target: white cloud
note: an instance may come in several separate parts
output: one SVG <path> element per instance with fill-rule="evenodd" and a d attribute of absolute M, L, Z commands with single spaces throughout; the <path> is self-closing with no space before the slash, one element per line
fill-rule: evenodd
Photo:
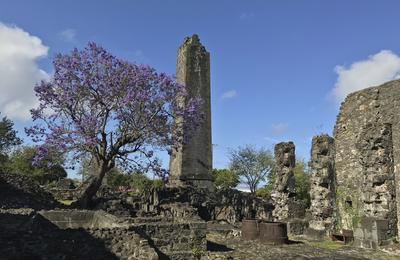
<path fill-rule="evenodd" d="M 221 97 L 221 99 L 230 99 L 236 97 L 238 94 L 236 90 L 230 90 L 228 91 L 223 93 Z"/>
<path fill-rule="evenodd" d="M 274 138 L 272 138 L 267 136 L 263 138 L 263 139 L 272 144 L 276 144 L 276 143 L 280 142 L 280 141 Z"/>
<path fill-rule="evenodd" d="M 255 14 L 253 13 L 241 13 L 239 17 L 240 20 L 248 20 L 254 18 Z"/>
<path fill-rule="evenodd" d="M 286 133 L 288 129 L 288 126 L 290 126 L 286 123 L 278 123 L 276 124 L 272 124 L 271 126 L 272 134 L 275 136 L 280 136 Z"/>
<path fill-rule="evenodd" d="M 49 75 L 38 67 L 36 63 L 37 59 L 47 56 L 48 51 L 48 47 L 42 44 L 42 41 L 37 37 L 31 35 L 20 28 L 14 26 L 6 25 L 0 22 L 0 112 L 12 119 L 26 120 L 30 118 L 29 110 L 38 103 L 33 90 L 35 83 L 43 79 L 48 79 Z"/>
<path fill-rule="evenodd" d="M 77 43 L 77 33 L 75 29 L 74 29 L 69 28 L 64 30 L 59 33 L 59 37 L 63 40 L 67 42 L 73 43 Z"/>
<path fill-rule="evenodd" d="M 348 67 L 340 66 L 336 66 L 335 71 L 338 75 L 338 77 L 334 88 L 332 92 L 337 101 L 341 101 L 350 93 L 372 86 L 376 86 L 388 81 L 399 78 L 400 74 L 400 57 L 391 51 L 389 50 L 383 50 L 367 58 L 367 59 L 355 62 Z"/>

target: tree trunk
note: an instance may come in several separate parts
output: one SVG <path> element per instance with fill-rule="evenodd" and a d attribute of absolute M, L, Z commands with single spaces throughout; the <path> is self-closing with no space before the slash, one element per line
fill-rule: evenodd
<path fill-rule="evenodd" d="M 98 174 L 95 176 L 89 177 L 86 187 L 83 187 L 83 191 L 75 204 L 80 207 L 84 208 L 88 208 L 91 206 L 93 198 L 94 198 L 102 183 L 102 181 L 104 177 L 108 170 L 108 169 L 104 167 L 100 167 Z"/>

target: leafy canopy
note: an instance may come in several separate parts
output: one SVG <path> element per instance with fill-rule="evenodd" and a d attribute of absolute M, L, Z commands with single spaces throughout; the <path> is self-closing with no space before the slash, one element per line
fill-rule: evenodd
<path fill-rule="evenodd" d="M 303 160 L 297 160 L 293 171 L 295 179 L 295 187 L 296 195 L 295 195 L 297 199 L 303 201 L 308 208 L 310 205 L 310 177 L 311 175 L 310 170 L 307 165 Z M 256 194 L 260 197 L 267 199 L 269 199 L 273 190 L 276 178 L 276 174 L 273 169 L 268 176 L 268 182 L 264 187 L 257 189 Z"/>
<path fill-rule="evenodd" d="M 10 151 L 10 149 L 22 143 L 21 139 L 17 137 L 17 131 L 13 129 L 14 124 L 11 120 L 4 116 L 0 122 L 0 160 L 1 168 L 3 168 L 4 164 L 7 160 L 8 155 L 7 155 Z"/>
<path fill-rule="evenodd" d="M 230 189 L 236 187 L 239 183 L 239 176 L 232 171 L 228 169 L 213 169 L 212 173 L 215 186 L 219 189 Z"/>
<path fill-rule="evenodd" d="M 184 119 L 179 121 L 183 126 L 175 128 L 188 130 L 195 129 L 201 117 L 198 111 L 200 100 L 188 98 L 186 88 L 175 81 L 172 77 L 162 73 L 158 73 L 151 67 L 144 65 L 138 65 L 115 57 L 101 47 L 94 43 L 90 43 L 81 51 L 75 49 L 68 55 L 57 54 L 54 60 L 54 76 L 49 82 L 43 81 L 35 87 L 35 93 L 39 100 L 39 106 L 31 111 L 35 125 L 25 130 L 27 134 L 40 143 L 37 160 L 41 160 L 50 147 L 55 147 L 59 150 L 70 155 L 70 162 L 74 163 L 88 154 L 92 156 L 100 166 L 101 172 L 107 172 L 118 163 L 127 167 L 131 167 L 140 172 L 152 171 L 159 174 L 164 174 L 165 170 L 161 168 L 159 161 L 154 155 L 154 149 L 166 150 L 182 142 L 183 134 L 177 131 L 173 134 L 175 116 Z M 178 100 L 185 100 L 184 106 Z"/>
<path fill-rule="evenodd" d="M 310 179 L 311 175 L 310 170 L 305 162 L 301 160 L 298 160 L 293 171 L 294 172 L 295 182 L 296 198 L 299 200 L 303 201 L 307 207 L 309 207 L 311 202 L 310 195 L 311 181 Z"/>
<path fill-rule="evenodd" d="M 11 155 L 7 163 L 6 162 L 6 167 L 8 170 L 17 174 L 22 174 L 30 177 L 42 185 L 51 183 L 60 179 L 67 177 L 67 173 L 62 166 L 63 162 L 63 157 L 55 151 L 52 151 L 46 154 L 46 157 L 41 160 L 40 163 L 33 164 L 34 156 L 35 158 L 37 152 L 35 148 L 27 146 L 14 151 Z"/>
<path fill-rule="evenodd" d="M 242 183 L 245 183 L 249 188 L 251 193 L 255 194 L 256 191 L 260 183 L 266 181 L 267 176 L 270 174 L 274 167 L 274 158 L 271 152 L 263 148 L 257 149 L 250 145 L 248 145 L 231 151 L 230 158 L 230 169 L 236 174 L 240 177 Z"/>

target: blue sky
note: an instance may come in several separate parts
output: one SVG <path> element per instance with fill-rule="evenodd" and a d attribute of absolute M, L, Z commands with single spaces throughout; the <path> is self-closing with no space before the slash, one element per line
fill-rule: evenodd
<path fill-rule="evenodd" d="M 273 143 L 290 140 L 295 141 L 297 157 L 308 160 L 312 136 L 321 133 L 332 133 L 340 102 L 347 93 L 396 78 L 400 75 L 400 35 L 398 31 L 400 1 L 284 1 L 171 1 L 98 1 L 91 0 L 85 1 L 38 1 L 0 0 L 0 83 L 3 98 L 0 98 L 0 111 L 14 120 L 20 135 L 24 136 L 23 127 L 31 123 L 23 115 L 13 113 L 34 102 L 32 95 L 33 84 L 28 84 L 39 78 L 49 76 L 52 72 L 51 61 L 56 52 L 69 52 L 74 46 L 80 48 L 90 41 L 95 41 L 117 56 L 140 63 L 147 63 L 157 69 L 171 74 L 175 74 L 176 51 L 184 37 L 197 33 L 211 55 L 212 115 L 212 126 L 214 149 L 214 168 L 226 167 L 228 162 L 228 150 L 248 143 L 273 149 Z M 10 58 L 10 46 L 19 46 L 23 59 Z M 22 72 L 11 77 L 5 68 L 10 66 Z"/>

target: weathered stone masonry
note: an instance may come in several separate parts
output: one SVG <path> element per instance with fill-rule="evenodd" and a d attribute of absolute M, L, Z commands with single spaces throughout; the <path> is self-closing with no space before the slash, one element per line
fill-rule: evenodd
<path fill-rule="evenodd" d="M 272 213 L 274 220 L 284 220 L 293 217 L 292 207 L 294 206 L 295 182 L 293 170 L 295 166 L 295 147 L 293 142 L 282 142 L 275 146 L 276 174 L 276 178 L 273 191 L 271 195 L 275 208 Z"/>
<path fill-rule="evenodd" d="M 334 133 L 336 147 L 335 164 L 337 183 L 337 208 L 338 218 L 337 229 L 353 229 L 360 226 L 361 220 L 366 217 L 388 220 L 388 233 L 392 236 L 397 235 L 400 197 L 400 130 L 400 81 L 396 80 L 386 83 L 381 86 L 370 88 L 350 94 L 342 105 L 337 120 Z"/>
<path fill-rule="evenodd" d="M 335 181 L 334 161 L 335 151 L 333 138 L 327 135 L 313 136 L 312 142 L 310 168 L 312 172 L 311 181 L 311 187 L 310 191 L 311 201 L 310 212 L 312 217 L 309 224 L 310 228 L 321 232 L 325 235 L 328 235 L 330 230 L 333 228 L 334 221 L 335 199 L 335 187 L 336 179 Z"/>
<path fill-rule="evenodd" d="M 210 92 L 210 55 L 201 44 L 197 35 L 192 35 L 194 36 L 185 38 L 184 42 L 180 47 L 178 51 L 176 72 L 177 76 L 177 81 L 187 87 L 190 97 L 199 97 L 203 100 L 201 111 L 204 116 L 204 120 L 189 141 L 177 150 L 173 150 L 170 161 L 170 177 L 171 183 L 176 185 L 187 184 L 191 184 L 203 188 L 212 188 L 212 153 L 211 130 L 211 115 Z"/>

